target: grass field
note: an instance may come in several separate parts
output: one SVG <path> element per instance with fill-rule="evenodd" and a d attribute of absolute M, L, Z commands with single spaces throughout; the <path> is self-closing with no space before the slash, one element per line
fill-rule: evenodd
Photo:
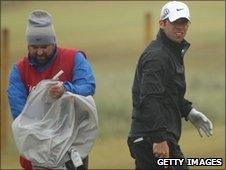
<path fill-rule="evenodd" d="M 15 2 L 9 1 L 1 1 L 1 27 L 7 27 L 10 31 L 10 67 L 22 56 L 26 53 L 26 43 L 25 39 L 26 19 L 29 12 L 35 9 L 44 9 L 50 12 L 53 16 L 57 38 L 57 45 L 65 47 L 74 47 L 82 49 L 86 52 L 95 72 L 97 87 L 95 97 L 99 118 L 99 135 L 90 156 L 90 168 L 103 169 L 126 169 L 135 167 L 132 158 L 130 158 L 126 144 L 126 140 L 130 125 L 131 103 L 131 87 L 133 80 L 134 72 L 139 55 L 145 47 L 144 40 L 144 16 L 145 12 L 151 12 L 153 21 L 153 36 L 158 32 L 158 21 L 160 8 L 165 3 L 160 1 L 148 2 L 143 2 L 133 1 L 129 2 L 119 1 L 115 2 L 99 1 L 86 2 L 62 1 L 35 1 L 31 2 L 19 1 Z M 213 121 L 214 127 L 214 135 L 210 138 L 200 138 L 194 127 L 187 122 L 183 122 L 183 134 L 180 143 L 185 155 L 189 157 L 223 157 L 225 161 L 225 9 L 223 1 L 190 1 L 186 3 L 189 5 L 192 18 L 192 22 L 186 39 L 191 42 L 191 46 L 185 57 L 187 88 L 186 98 L 190 99 L 193 103 L 194 107 L 206 114 Z M 3 169 L 7 169 L 18 168 L 17 158 L 18 154 L 11 136 L 7 146 L 4 153 L 1 151 L 1 164 Z"/>

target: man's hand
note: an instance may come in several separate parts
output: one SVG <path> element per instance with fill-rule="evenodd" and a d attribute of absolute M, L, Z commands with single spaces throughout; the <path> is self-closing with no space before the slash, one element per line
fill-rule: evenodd
<path fill-rule="evenodd" d="M 212 123 L 205 115 L 193 108 L 192 109 L 188 115 L 188 120 L 197 128 L 200 135 L 202 138 L 202 132 L 204 132 L 208 137 L 212 135 L 213 124 Z"/>
<path fill-rule="evenodd" d="M 50 96 L 51 97 L 55 99 L 57 99 L 61 97 L 65 91 L 63 84 L 63 82 L 57 81 L 57 83 L 50 87 L 49 91 L 48 92 Z"/>
<path fill-rule="evenodd" d="M 154 157 L 161 158 L 169 158 L 169 147 L 166 141 L 164 141 L 160 143 L 153 143 L 153 154 L 156 156 Z"/>

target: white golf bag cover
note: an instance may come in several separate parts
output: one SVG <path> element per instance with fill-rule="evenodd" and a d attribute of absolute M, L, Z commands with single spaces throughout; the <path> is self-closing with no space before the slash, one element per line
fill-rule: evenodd
<path fill-rule="evenodd" d="M 65 162 L 67 156 L 69 160 L 67 152 L 72 148 L 77 150 L 82 159 L 88 155 L 93 145 L 97 135 L 98 123 L 98 118 L 95 104 L 92 96 L 85 97 L 66 92 L 58 99 L 53 100 L 48 94 L 48 88 L 57 82 L 54 80 L 42 80 L 29 95 L 25 106 L 22 112 L 12 123 L 12 129 L 15 142 L 20 154 L 27 159 L 30 160 L 33 166 L 51 168 L 56 168 L 62 166 Z"/>

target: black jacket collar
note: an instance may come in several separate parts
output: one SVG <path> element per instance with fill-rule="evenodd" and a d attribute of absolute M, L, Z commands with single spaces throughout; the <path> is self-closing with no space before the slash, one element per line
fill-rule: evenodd
<path fill-rule="evenodd" d="M 190 46 L 190 44 L 185 40 L 184 40 L 180 43 L 175 42 L 169 39 L 166 35 L 162 29 L 160 29 L 157 35 L 157 40 L 161 40 L 163 43 L 164 44 L 171 50 L 175 53 L 178 53 L 183 57 L 186 52 Z"/>

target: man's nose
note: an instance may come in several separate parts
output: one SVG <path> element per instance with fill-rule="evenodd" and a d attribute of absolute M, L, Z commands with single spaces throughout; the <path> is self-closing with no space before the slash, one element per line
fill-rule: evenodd
<path fill-rule="evenodd" d="M 185 30 L 185 26 L 183 25 L 177 25 L 176 27 L 177 31 L 184 31 Z"/>
<path fill-rule="evenodd" d="M 185 24 L 179 24 L 175 25 L 177 29 L 184 29 L 188 26 Z"/>
<path fill-rule="evenodd" d="M 40 55 L 44 54 L 43 53 L 43 49 L 42 48 L 38 48 L 37 50 L 37 54 Z"/>

